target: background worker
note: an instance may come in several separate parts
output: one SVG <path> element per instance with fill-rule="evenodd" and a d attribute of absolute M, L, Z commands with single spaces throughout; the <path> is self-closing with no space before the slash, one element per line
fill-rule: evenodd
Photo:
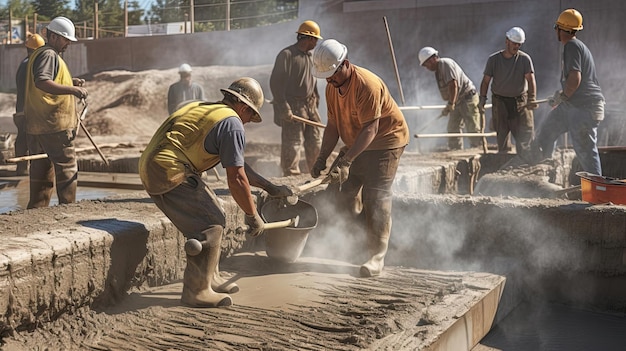
<path fill-rule="evenodd" d="M 30 198 L 27 208 L 45 207 L 49 205 L 53 188 L 55 184 L 59 204 L 75 202 L 78 170 L 74 142 L 78 124 L 75 98 L 86 99 L 88 92 L 82 86 L 85 80 L 72 77 L 67 65 L 60 56 L 72 42 L 76 42 L 74 22 L 65 17 L 56 17 L 48 24 L 46 38 L 47 44 L 39 48 L 32 53 L 27 65 L 25 92 L 26 96 L 25 112 L 28 147 L 31 154 L 47 154 L 48 158 L 31 161 L 30 174 Z"/>
<path fill-rule="evenodd" d="M 478 98 L 474 84 L 470 80 L 459 65 L 453 59 L 447 58 L 439 58 L 438 51 L 431 47 L 424 47 L 418 52 L 418 57 L 420 65 L 435 73 L 436 82 L 441 96 L 447 103 L 446 107 L 441 111 L 441 116 L 450 116 L 448 121 L 447 130 L 448 133 L 461 133 L 464 127 L 468 133 L 481 133 L 481 126 L 478 108 Z M 463 149 L 463 139 L 460 137 L 450 137 L 448 140 L 448 149 L 455 150 Z M 483 140 L 479 137 L 473 137 L 469 139 L 471 147 L 480 147 Z"/>
<path fill-rule="evenodd" d="M 204 90 L 200 85 L 192 81 L 191 74 L 192 76 L 192 69 L 190 65 L 186 63 L 182 63 L 179 68 L 179 72 L 180 80 L 177 82 L 170 85 L 168 91 L 168 98 L 167 102 L 168 106 L 168 113 L 171 114 L 175 111 L 178 105 L 185 101 L 194 100 L 204 100 Z"/>
<path fill-rule="evenodd" d="M 297 32 L 296 43 L 281 50 L 277 56 L 270 78 L 270 87 L 273 96 L 274 120 L 277 125 L 281 127 L 281 166 L 284 176 L 297 175 L 301 173 L 299 166 L 301 145 L 304 149 L 308 170 L 309 172 L 319 153 L 321 142 L 321 132 L 319 127 L 308 125 L 292 119 L 293 115 L 317 122 L 322 121 L 318 112 L 319 100 L 319 94 L 317 88 L 317 81 L 311 73 L 312 62 L 311 51 L 316 47 L 318 39 L 322 39 L 319 26 L 315 21 L 307 20 L 302 23 Z"/>
<path fill-rule="evenodd" d="M 250 235 L 257 236 L 263 232 L 264 224 L 257 210 L 250 189 L 251 185 L 262 188 L 272 196 L 289 196 L 293 194 L 287 186 L 276 186 L 257 173 L 244 162 L 245 137 L 244 124 L 251 122 L 262 122 L 259 112 L 264 100 L 262 88 L 256 80 L 245 77 L 235 81 L 226 89 L 220 89 L 224 96 L 223 100 L 215 103 L 196 101 L 185 104 L 167 119 L 156 132 L 141 156 L 139 163 L 139 174 L 144 187 L 157 206 L 172 222 L 186 238 L 207 242 L 200 253 L 194 256 L 188 255 L 183 281 L 181 303 L 194 307 L 215 307 L 232 305 L 232 299 L 227 293 L 239 291 L 235 283 L 228 284 L 219 274 L 218 264 L 221 251 L 221 240 L 226 221 L 225 213 L 216 195 L 201 179 L 201 173 L 221 163 L 226 170 L 228 187 L 233 198 L 246 215 L 245 223 L 250 227 Z"/>
<path fill-rule="evenodd" d="M 345 145 L 344 150 L 331 168 L 329 173 L 338 186 L 326 188 L 337 191 L 336 205 L 339 213 L 352 214 L 351 208 L 360 191 L 362 200 L 362 210 L 360 214 L 365 221 L 364 225 L 367 235 L 369 258 L 360 268 L 360 276 L 365 277 L 379 276 L 383 269 L 391 231 L 392 184 L 395 177 L 400 158 L 409 140 L 409 129 L 402 113 L 390 94 L 386 85 L 378 76 L 366 69 L 353 64 L 347 59 L 348 51 L 344 45 L 330 38 L 319 45 L 313 56 L 313 74 L 319 78 L 325 78 L 327 82 L 326 97 L 328 112 L 328 124 L 324 131 L 320 154 L 311 171 L 312 177 L 317 178 L 326 167 L 326 161 L 340 138 Z"/>
<path fill-rule="evenodd" d="M 17 129 L 17 135 L 14 146 L 15 157 L 28 156 L 28 148 L 26 130 L 26 119 L 24 114 L 26 75 L 26 70 L 29 58 L 35 49 L 45 45 L 44 39 L 38 34 L 33 34 L 29 33 L 25 42 L 25 46 L 27 50 L 27 55 L 20 64 L 16 73 L 16 89 L 17 87 L 16 111 L 13 117 L 14 123 Z M 17 163 L 16 170 L 16 176 L 28 175 L 28 161 L 22 161 Z"/>
<path fill-rule="evenodd" d="M 497 135 L 497 142 L 498 152 L 508 152 L 511 148 L 509 135 L 512 134 L 515 140 L 517 154 L 525 159 L 530 149 L 530 144 L 534 134 L 534 122 L 532 110 L 537 108 L 539 104 L 533 103 L 536 99 L 536 84 L 532 59 L 528 54 L 520 50 L 521 45 L 525 42 L 525 34 L 522 28 L 514 27 L 506 32 L 505 49 L 492 54 L 488 58 L 484 71 L 484 75 L 480 86 L 479 111 L 484 114 L 488 88 L 491 82 L 492 100 L 492 122 Z"/>
<path fill-rule="evenodd" d="M 604 118 L 604 110 L 605 100 L 598 81 L 593 56 L 585 44 L 576 37 L 576 32 L 583 29 L 583 19 L 581 13 L 574 9 L 567 9 L 560 14 L 554 26 L 557 40 L 564 45 L 562 59 L 561 90 L 556 92 L 550 104 L 555 107 L 544 120 L 533 144 L 533 148 L 541 152 L 540 157 L 545 158 L 551 158 L 555 147 L 556 140 L 561 134 L 569 132 L 575 152 L 583 170 L 592 174 L 602 175 L 602 169 L 597 144 L 597 127 Z"/>

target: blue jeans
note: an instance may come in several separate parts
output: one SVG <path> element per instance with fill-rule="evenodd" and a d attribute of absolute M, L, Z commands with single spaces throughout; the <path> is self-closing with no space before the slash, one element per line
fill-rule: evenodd
<path fill-rule="evenodd" d="M 562 102 L 555 109 L 550 112 L 537 134 L 537 142 L 542 151 L 543 158 L 551 158 L 554 150 L 557 138 L 562 134 L 568 132 L 572 141 L 574 150 L 584 171 L 602 176 L 602 169 L 597 144 L 597 129 L 599 122 L 604 118 L 604 101 L 600 101 L 583 107 L 577 107 L 568 102 Z"/>

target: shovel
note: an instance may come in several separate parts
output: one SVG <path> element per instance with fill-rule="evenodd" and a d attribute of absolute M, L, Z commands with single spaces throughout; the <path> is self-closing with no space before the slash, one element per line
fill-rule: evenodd
<path fill-rule="evenodd" d="M 199 254 L 203 249 L 209 245 L 206 240 L 202 241 L 195 239 L 188 239 L 185 243 L 184 248 L 186 253 L 191 256 L 195 256 Z M 276 229 L 290 227 L 297 227 L 299 223 L 299 216 L 289 219 L 281 221 L 266 223 L 264 225 L 264 230 Z M 241 226 L 236 229 L 236 232 L 239 233 L 245 232 L 249 230 L 249 226 Z"/>
<path fill-rule="evenodd" d="M 293 195 L 286 197 L 286 201 L 291 205 L 295 205 L 299 200 L 299 196 L 306 192 L 308 190 L 318 186 L 322 184 L 328 183 L 328 177 L 320 178 L 298 186 L 293 190 Z"/>

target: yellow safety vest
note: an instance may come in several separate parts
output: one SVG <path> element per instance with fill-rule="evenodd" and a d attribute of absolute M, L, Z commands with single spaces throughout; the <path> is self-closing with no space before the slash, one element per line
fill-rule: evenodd
<path fill-rule="evenodd" d="M 204 147 L 205 138 L 216 124 L 226 118 L 233 116 L 238 116 L 235 111 L 226 105 L 220 103 L 192 102 L 175 111 L 158 129 L 142 154 L 139 161 L 139 174 L 144 187 L 149 194 L 156 195 L 166 193 L 182 183 L 187 175 L 192 173 L 199 174 L 217 165 L 220 160 L 218 155 L 208 153 Z"/>
<path fill-rule="evenodd" d="M 55 50 L 48 46 L 43 46 L 32 53 L 27 66 L 25 92 L 26 98 L 24 110 L 27 116 L 26 121 L 26 130 L 28 134 L 38 135 L 55 133 L 61 131 L 75 129 L 78 124 L 78 117 L 76 116 L 74 95 L 56 95 L 50 94 L 36 87 L 33 72 L 33 65 L 39 55 L 46 50 Z M 73 86 L 73 82 L 72 77 L 66 64 L 62 58 L 57 53 L 58 63 L 58 71 L 54 80 L 55 83 L 67 86 Z"/>

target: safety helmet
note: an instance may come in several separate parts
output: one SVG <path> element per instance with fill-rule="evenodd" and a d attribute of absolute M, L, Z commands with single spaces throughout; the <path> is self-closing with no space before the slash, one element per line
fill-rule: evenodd
<path fill-rule="evenodd" d="M 38 34 L 36 34 L 28 33 L 27 38 L 25 42 L 25 46 L 30 49 L 36 49 L 46 44 L 43 38 Z"/>
<path fill-rule="evenodd" d="M 307 20 L 302 23 L 299 27 L 298 31 L 295 33 L 311 36 L 320 39 L 324 39 L 321 37 L 321 33 L 319 25 L 315 22 L 311 20 Z"/>
<path fill-rule="evenodd" d="M 314 51 L 312 59 L 313 63 L 312 73 L 315 77 L 324 79 L 333 75 L 337 69 L 343 62 L 346 58 L 348 53 L 347 47 L 334 39 L 329 39 L 322 42 Z"/>
<path fill-rule="evenodd" d="M 426 46 L 428 47 L 424 47 L 419 51 L 418 56 L 419 61 L 420 65 L 423 65 L 426 60 L 427 60 L 434 55 L 438 55 L 438 51 L 432 47 Z"/>
<path fill-rule="evenodd" d="M 525 41 L 525 33 L 522 28 L 518 27 L 513 27 L 508 31 L 506 33 L 506 37 L 511 41 L 518 44 L 523 44 Z"/>
<path fill-rule="evenodd" d="M 578 31 L 583 29 L 583 19 L 581 13 L 575 9 L 571 8 L 563 11 L 559 16 L 555 24 L 561 29 L 568 31 Z"/>
<path fill-rule="evenodd" d="M 264 95 L 261 86 L 257 80 L 249 77 L 243 77 L 235 81 L 226 89 L 219 89 L 223 94 L 230 93 L 238 98 L 256 112 L 256 116 L 252 118 L 252 122 L 261 122 L 262 120 L 259 112 L 264 102 Z"/>
<path fill-rule="evenodd" d="M 179 73 L 191 73 L 192 71 L 192 69 L 190 65 L 186 63 L 185 63 L 181 65 L 180 65 L 179 69 Z"/>
<path fill-rule="evenodd" d="M 47 29 L 73 42 L 78 41 L 75 37 L 75 27 L 72 21 L 65 17 L 60 16 L 55 18 L 48 24 Z"/>

